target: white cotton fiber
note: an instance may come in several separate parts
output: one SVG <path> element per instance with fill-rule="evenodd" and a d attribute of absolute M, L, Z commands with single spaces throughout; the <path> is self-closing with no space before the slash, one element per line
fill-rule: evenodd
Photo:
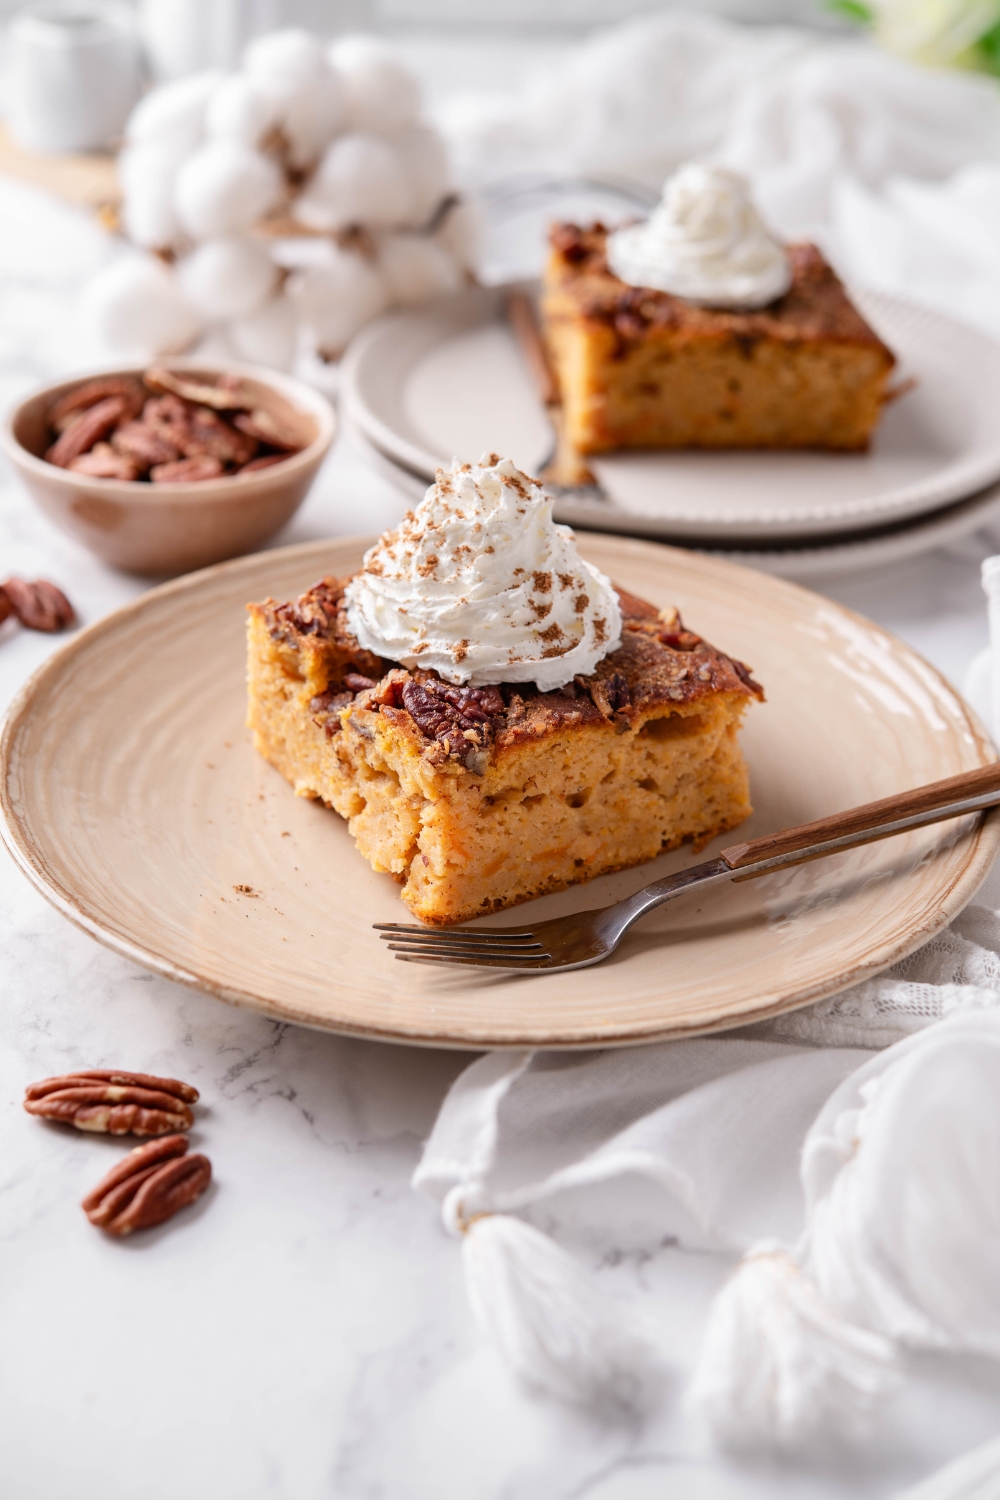
<path fill-rule="evenodd" d="M 282 197 L 283 181 L 280 171 L 271 160 L 237 141 L 222 139 L 212 141 L 201 147 L 182 167 L 177 180 L 175 201 L 182 227 L 195 239 L 210 239 L 240 232 L 277 206 Z"/>
<path fill-rule="evenodd" d="M 426 126 L 405 132 L 392 142 L 399 156 L 410 193 L 410 202 L 407 219 L 415 227 L 423 224 L 429 219 L 446 195 L 450 182 L 448 155 L 444 142 L 436 131 Z"/>
<path fill-rule="evenodd" d="M 387 45 L 372 37 L 358 36 L 342 39 L 330 49 L 329 57 L 343 81 L 346 113 L 350 129 L 370 133 L 396 134 L 416 124 L 421 112 L 420 88 L 415 78 Z"/>
<path fill-rule="evenodd" d="M 153 142 L 126 146 L 117 159 L 117 171 L 123 194 L 122 222 L 129 239 L 143 249 L 163 249 L 173 247 L 181 239 L 181 229 L 174 202 L 174 189 L 181 158 L 172 145 Z"/>
<path fill-rule="evenodd" d="M 475 273 L 478 267 L 481 253 L 483 230 L 481 215 L 477 207 L 465 198 L 451 206 L 435 233 L 435 238 L 466 272 Z"/>
<path fill-rule="evenodd" d="M 213 94 L 208 106 L 205 119 L 206 133 L 211 137 L 234 139 L 250 147 L 257 147 L 276 122 L 277 114 L 276 106 L 265 90 L 251 78 L 239 75 L 226 79 Z"/>
<path fill-rule="evenodd" d="M 322 44 L 306 30 L 291 28 L 262 36 L 251 42 L 244 52 L 244 68 L 247 75 L 265 86 L 277 84 L 304 84 L 320 75 L 328 64 Z"/>
<path fill-rule="evenodd" d="M 177 269 L 183 289 L 194 306 L 206 320 L 225 320 L 247 316 L 255 312 L 272 295 L 279 273 L 268 252 L 262 245 L 246 238 L 230 237 L 205 242 L 179 263 Z"/>
<path fill-rule="evenodd" d="M 329 146 L 312 180 L 293 206 L 293 214 L 302 224 L 318 230 L 334 230 L 357 224 L 378 228 L 395 226 L 406 221 L 410 201 L 408 188 L 400 157 L 389 144 L 373 136 L 350 134 L 340 137 Z"/>
<path fill-rule="evenodd" d="M 364 324 L 384 310 L 388 303 L 387 289 L 379 270 L 358 253 L 332 246 L 326 263 L 293 273 L 288 282 L 288 290 L 315 345 L 325 355 L 339 355 L 354 335 Z"/>
<path fill-rule="evenodd" d="M 245 65 L 249 81 L 267 95 L 288 144 L 290 164 L 298 170 L 312 165 L 342 126 L 344 118 L 343 90 L 339 77 L 329 63 L 319 42 L 307 32 L 292 29 L 261 37 L 250 45 L 245 53 Z"/>
<path fill-rule="evenodd" d="M 333 70 L 324 64 L 323 74 L 301 86 L 290 90 L 279 102 L 280 122 L 288 143 L 290 164 L 300 170 L 311 166 L 333 139 L 343 122 L 343 102 L 340 82 Z"/>
<path fill-rule="evenodd" d="M 248 316 L 233 320 L 228 327 L 229 338 L 237 354 L 243 359 L 273 368 L 287 370 L 291 368 L 296 354 L 297 338 L 297 311 L 288 296 L 282 292 Z"/>
<path fill-rule="evenodd" d="M 145 358 L 181 352 L 195 340 L 201 329 L 200 319 L 184 293 L 175 272 L 154 256 L 134 255 L 116 261 L 99 273 L 84 291 L 81 308 L 84 317 L 109 347 Z"/>
<path fill-rule="evenodd" d="M 401 305 L 414 305 L 458 290 L 462 283 L 462 275 L 453 257 L 432 238 L 417 234 L 388 234 L 381 239 L 379 247 L 379 264 L 392 302 Z"/>
<path fill-rule="evenodd" d="M 126 137 L 130 143 L 167 143 L 181 155 L 195 148 L 202 138 L 206 109 L 210 99 L 222 80 L 222 75 L 215 72 L 205 72 L 164 85 L 153 90 L 136 105 L 126 124 Z"/>

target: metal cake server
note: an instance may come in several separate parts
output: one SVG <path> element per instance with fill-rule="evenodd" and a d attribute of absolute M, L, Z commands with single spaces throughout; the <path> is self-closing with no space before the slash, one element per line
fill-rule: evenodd
<path fill-rule="evenodd" d="M 1000 766 L 999 762 L 932 784 L 724 849 L 719 857 L 654 882 L 611 906 L 516 928 L 433 928 L 403 924 L 373 924 L 398 958 L 408 961 L 445 963 L 520 971 L 565 970 L 594 965 L 611 954 L 632 924 L 649 911 L 691 889 L 749 879 L 912 829 L 1000 805 Z"/>
<path fill-rule="evenodd" d="M 558 381 L 542 337 L 533 300 L 524 290 L 512 289 L 506 296 L 507 317 L 553 429 L 554 436 L 553 447 L 539 468 L 538 477 L 553 496 L 562 499 L 608 502 L 609 498 L 599 481 L 567 439 Z"/>

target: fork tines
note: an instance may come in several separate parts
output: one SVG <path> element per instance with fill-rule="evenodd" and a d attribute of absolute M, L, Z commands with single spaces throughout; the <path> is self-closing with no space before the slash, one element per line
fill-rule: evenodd
<path fill-rule="evenodd" d="M 404 924 L 374 924 L 381 937 L 398 957 L 417 961 L 459 963 L 493 967 L 524 967 L 550 960 L 551 956 L 531 932 L 513 932 L 458 928 L 436 930 Z"/>

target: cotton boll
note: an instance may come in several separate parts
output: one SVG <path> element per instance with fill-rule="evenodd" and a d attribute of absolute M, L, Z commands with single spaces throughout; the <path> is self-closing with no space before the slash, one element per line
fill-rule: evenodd
<path fill-rule="evenodd" d="M 426 126 L 406 132 L 392 143 L 400 158 L 411 195 L 410 220 L 414 225 L 421 225 L 427 221 L 446 195 L 450 180 L 448 155 L 444 142 L 437 132 Z"/>
<path fill-rule="evenodd" d="M 287 294 L 279 294 L 249 315 L 235 320 L 229 326 L 229 336 L 233 347 L 239 356 L 252 362 L 283 370 L 291 369 L 295 357 L 297 344 L 297 310 Z"/>
<path fill-rule="evenodd" d="M 246 49 L 245 62 L 249 82 L 267 96 L 289 144 L 289 158 L 292 166 L 301 169 L 312 165 L 342 126 L 344 117 L 342 82 L 328 62 L 320 43 L 306 31 L 290 29 L 259 38 Z"/>
<path fill-rule="evenodd" d="M 250 43 L 244 53 L 244 67 L 248 76 L 265 86 L 277 84 L 306 84 L 321 75 L 328 64 L 322 44 L 310 33 L 302 29 L 290 28 L 260 37 Z"/>
<path fill-rule="evenodd" d="M 205 128 L 209 137 L 234 139 L 250 147 L 256 147 L 277 121 L 277 106 L 262 87 L 252 79 L 238 75 L 225 80 L 214 93 L 209 103 L 205 119 Z"/>
<path fill-rule="evenodd" d="M 124 199 L 121 211 L 122 224 L 130 241 L 140 248 L 154 250 L 172 248 L 182 236 L 174 204 L 174 184 L 172 179 L 150 175 L 133 185 Z"/>
<path fill-rule="evenodd" d="M 218 72 L 205 72 L 164 85 L 151 91 L 134 108 L 126 125 L 126 137 L 130 143 L 167 143 L 181 155 L 193 150 L 202 139 L 206 110 L 210 99 L 223 79 Z"/>
<path fill-rule="evenodd" d="M 327 149 L 316 173 L 293 207 L 294 216 L 308 227 L 320 230 L 334 230 L 357 224 L 375 227 L 391 227 L 406 221 L 410 205 L 410 194 L 399 155 L 385 142 L 371 136 L 350 133 L 338 139 Z"/>
<path fill-rule="evenodd" d="M 344 118 L 342 88 L 337 76 L 324 61 L 322 73 L 301 86 L 290 88 L 280 99 L 278 106 L 281 125 L 289 145 L 289 159 L 292 166 L 302 169 L 313 164 L 341 128 Z"/>
<path fill-rule="evenodd" d="M 389 234 L 382 239 L 379 249 L 379 262 L 392 302 L 402 305 L 414 305 L 458 290 L 463 281 L 455 260 L 433 238 L 414 234 Z"/>
<path fill-rule="evenodd" d="M 81 306 L 85 318 L 109 347 L 146 358 L 180 352 L 194 341 L 201 329 L 200 319 L 186 296 L 174 271 L 153 256 L 132 255 L 114 262 L 98 274 L 85 290 Z"/>
<path fill-rule="evenodd" d="M 203 243 L 178 265 L 178 273 L 183 289 L 199 313 L 208 320 L 224 320 L 245 317 L 255 312 L 272 295 L 278 275 L 277 268 L 265 248 L 249 239 L 227 238 Z"/>
<path fill-rule="evenodd" d="M 276 206 L 282 199 L 283 181 L 280 171 L 272 161 L 237 141 L 223 139 L 209 142 L 185 163 L 178 176 L 175 201 L 182 227 L 195 239 L 210 239 L 233 234 L 245 229 Z"/>
<path fill-rule="evenodd" d="M 116 171 L 123 193 L 126 197 L 152 177 L 159 181 L 173 182 L 187 154 L 170 142 L 153 142 L 126 145 L 116 159 Z"/>
<path fill-rule="evenodd" d="M 482 248 L 483 227 L 481 214 L 476 205 L 465 198 L 454 204 L 448 211 L 435 234 L 436 239 L 466 272 L 475 273 L 478 267 Z"/>
<path fill-rule="evenodd" d="M 388 295 L 384 280 L 378 269 L 356 252 L 333 247 L 326 263 L 294 273 L 288 282 L 288 291 L 317 347 L 325 354 L 338 355 L 362 326 L 385 309 L 388 303 Z"/>
<path fill-rule="evenodd" d="M 387 45 L 371 37 L 358 36 L 343 39 L 330 49 L 329 58 L 343 79 L 347 117 L 351 129 L 363 132 L 394 134 L 415 125 L 421 113 L 421 97 L 418 82 Z"/>
<path fill-rule="evenodd" d="M 152 142 L 127 146 L 117 158 L 117 171 L 123 193 L 122 214 L 123 225 L 130 240 L 142 248 L 159 249 L 174 246 L 182 235 L 174 203 L 175 180 L 182 158 L 172 144 Z"/>

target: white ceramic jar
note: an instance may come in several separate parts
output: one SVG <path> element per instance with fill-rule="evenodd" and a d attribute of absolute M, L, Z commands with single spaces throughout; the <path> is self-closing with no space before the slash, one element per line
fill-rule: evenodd
<path fill-rule="evenodd" d="M 143 46 L 156 79 L 167 80 L 210 69 L 230 70 L 237 66 L 246 43 L 254 37 L 279 28 L 283 21 L 285 8 L 281 0 L 139 0 L 139 21 Z"/>
<path fill-rule="evenodd" d="M 6 52 L 6 118 L 11 135 L 22 147 L 43 152 L 93 151 L 111 147 L 121 135 L 129 113 L 141 90 L 141 59 L 138 41 L 129 11 L 121 6 L 80 3 L 35 5 L 16 14 L 9 25 Z"/>

